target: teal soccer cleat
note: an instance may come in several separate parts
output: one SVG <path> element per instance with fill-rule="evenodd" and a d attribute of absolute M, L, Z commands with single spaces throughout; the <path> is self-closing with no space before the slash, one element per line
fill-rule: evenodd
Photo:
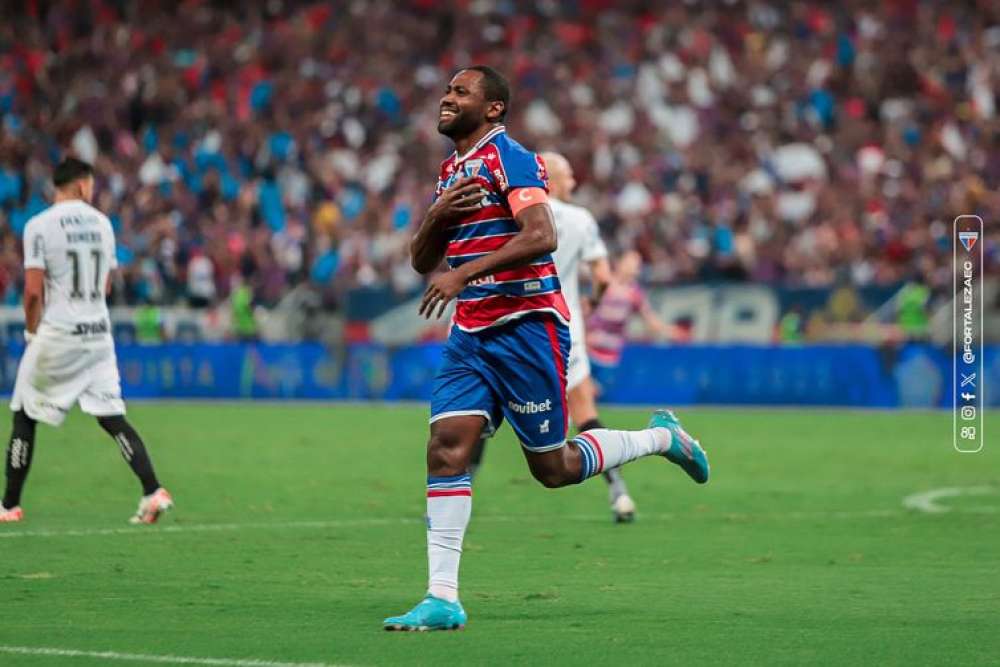
<path fill-rule="evenodd" d="M 405 615 L 386 618 L 383 623 L 386 631 L 417 631 L 456 630 L 464 628 L 467 621 L 467 615 L 460 602 L 449 602 L 428 594 L 424 599 Z"/>
<path fill-rule="evenodd" d="M 673 412 L 668 410 L 658 410 L 653 413 L 648 428 L 665 428 L 670 431 L 672 436 L 670 448 L 662 455 L 667 459 L 681 467 L 696 483 L 703 484 L 708 481 L 710 468 L 706 452 L 702 448 L 699 442 L 686 432 Z"/>

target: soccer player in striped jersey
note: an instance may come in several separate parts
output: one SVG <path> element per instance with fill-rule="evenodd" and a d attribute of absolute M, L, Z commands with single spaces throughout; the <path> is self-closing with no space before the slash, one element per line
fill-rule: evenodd
<path fill-rule="evenodd" d="M 419 308 L 421 314 L 440 317 L 449 301 L 457 299 L 455 320 L 433 388 L 427 459 L 427 529 L 429 584 L 425 598 L 408 613 L 383 620 L 386 630 L 443 630 L 464 627 L 467 617 L 458 597 L 458 569 L 464 535 L 471 513 L 471 483 L 468 471 L 471 455 L 484 429 L 493 432 L 506 417 L 518 437 L 532 476 L 549 489 L 579 483 L 606 470 L 648 455 L 662 456 L 681 467 L 695 482 L 707 483 L 710 468 L 704 451 L 668 411 L 656 411 L 646 429 L 637 431 L 589 430 L 567 442 L 566 369 L 570 344 L 569 315 L 551 253 L 558 247 L 543 162 L 507 135 L 503 123 L 511 98 L 506 80 L 491 67 L 475 66 L 456 72 L 441 99 L 438 130 L 455 143 L 455 152 L 442 163 L 434 199 L 411 243 L 412 266 L 423 275 L 434 272 L 445 259 L 450 269 L 432 276 Z"/>
<path fill-rule="evenodd" d="M 629 250 L 619 257 L 609 283 L 587 320 L 586 348 L 592 367 L 592 377 L 598 391 L 602 394 L 611 388 L 620 363 L 626 340 L 626 331 L 629 320 L 635 315 L 639 315 L 648 331 L 660 337 L 675 339 L 684 334 L 679 327 L 666 323 L 659 318 L 649 303 L 638 279 L 642 266 L 642 258 L 636 250 Z"/>
<path fill-rule="evenodd" d="M 594 299 L 598 301 L 612 279 L 607 249 L 599 234 L 597 222 L 588 210 L 568 202 L 576 185 L 571 164 L 559 153 L 548 152 L 541 155 L 549 178 L 549 204 L 552 210 L 557 231 L 558 245 L 554 258 L 563 294 L 571 315 L 569 326 L 571 342 L 566 373 L 567 377 L 567 399 L 570 418 L 580 432 L 602 427 L 596 405 L 596 391 L 592 381 L 584 334 L 584 317 L 580 294 L 579 277 L 581 264 L 585 264 L 589 270 Z M 634 518 L 636 509 L 619 468 L 612 468 L 601 473 L 609 487 L 609 498 L 613 517 L 618 523 L 631 522 Z M 470 473 L 474 476 L 482 461 L 486 439 L 482 438 L 478 444 L 470 465 Z"/>

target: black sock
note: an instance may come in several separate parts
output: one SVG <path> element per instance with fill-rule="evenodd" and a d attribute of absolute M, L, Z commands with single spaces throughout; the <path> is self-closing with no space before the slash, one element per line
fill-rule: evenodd
<path fill-rule="evenodd" d="M 10 509 L 20 505 L 22 489 L 28 474 L 33 456 L 36 422 L 22 410 L 14 413 L 12 432 L 6 454 L 6 489 L 2 503 L 5 508 Z"/>
<path fill-rule="evenodd" d="M 578 432 L 581 432 L 594 429 L 603 428 L 604 427 L 599 418 L 594 418 L 585 422 L 579 427 Z"/>
<path fill-rule="evenodd" d="M 122 456 L 142 483 L 143 495 L 149 495 L 155 492 L 160 486 L 155 474 L 147 451 L 142 440 L 132 426 L 120 415 L 105 417 L 99 417 L 98 422 L 105 431 L 114 438 L 120 449 Z"/>
<path fill-rule="evenodd" d="M 478 441 L 472 453 L 468 469 L 470 477 L 474 479 L 482 462 L 485 450 L 486 438 L 481 437 Z"/>

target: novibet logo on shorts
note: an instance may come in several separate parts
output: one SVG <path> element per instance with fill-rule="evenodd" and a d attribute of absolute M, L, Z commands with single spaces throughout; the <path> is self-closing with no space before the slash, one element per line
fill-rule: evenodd
<path fill-rule="evenodd" d="M 532 401 L 529 401 L 523 404 L 519 404 L 512 401 L 508 401 L 508 407 L 513 411 L 522 414 L 534 414 L 551 411 L 552 407 L 552 399 L 548 399 L 541 403 L 536 403 Z"/>

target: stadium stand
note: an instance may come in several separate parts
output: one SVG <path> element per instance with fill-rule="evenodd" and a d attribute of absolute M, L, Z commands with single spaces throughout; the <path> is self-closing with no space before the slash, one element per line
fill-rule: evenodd
<path fill-rule="evenodd" d="M 646 259 L 645 281 L 654 286 L 713 281 L 750 281 L 788 288 L 883 287 L 914 281 L 942 296 L 951 282 L 949 228 L 955 210 L 1000 218 L 1000 135 L 996 106 L 1000 36 L 995 5 L 912 2 L 729 2 L 711 10 L 674 2 L 655 12 L 640 2 L 471 3 L 461 25 L 433 3 L 202 2 L 27 1 L 0 13 L 0 296 L 16 305 L 21 281 L 20 234 L 27 219 L 45 205 L 45 179 L 55 158 L 70 151 L 96 163 L 103 177 L 98 207 L 113 213 L 124 271 L 113 296 L 115 304 L 216 306 L 245 284 L 255 305 L 272 307 L 295 285 L 317 292 L 320 307 L 360 313 L 348 319 L 372 319 L 421 288 L 405 257 L 408 237 L 425 204 L 446 145 L 434 130 L 438 97 L 451 70 L 465 63 L 486 61 L 510 75 L 516 94 L 510 123 L 517 136 L 537 149 L 556 148 L 571 158 L 581 182 L 577 200 L 592 209 L 613 249 L 637 247 Z M 987 246 L 987 273 L 997 273 L 996 246 Z"/>

